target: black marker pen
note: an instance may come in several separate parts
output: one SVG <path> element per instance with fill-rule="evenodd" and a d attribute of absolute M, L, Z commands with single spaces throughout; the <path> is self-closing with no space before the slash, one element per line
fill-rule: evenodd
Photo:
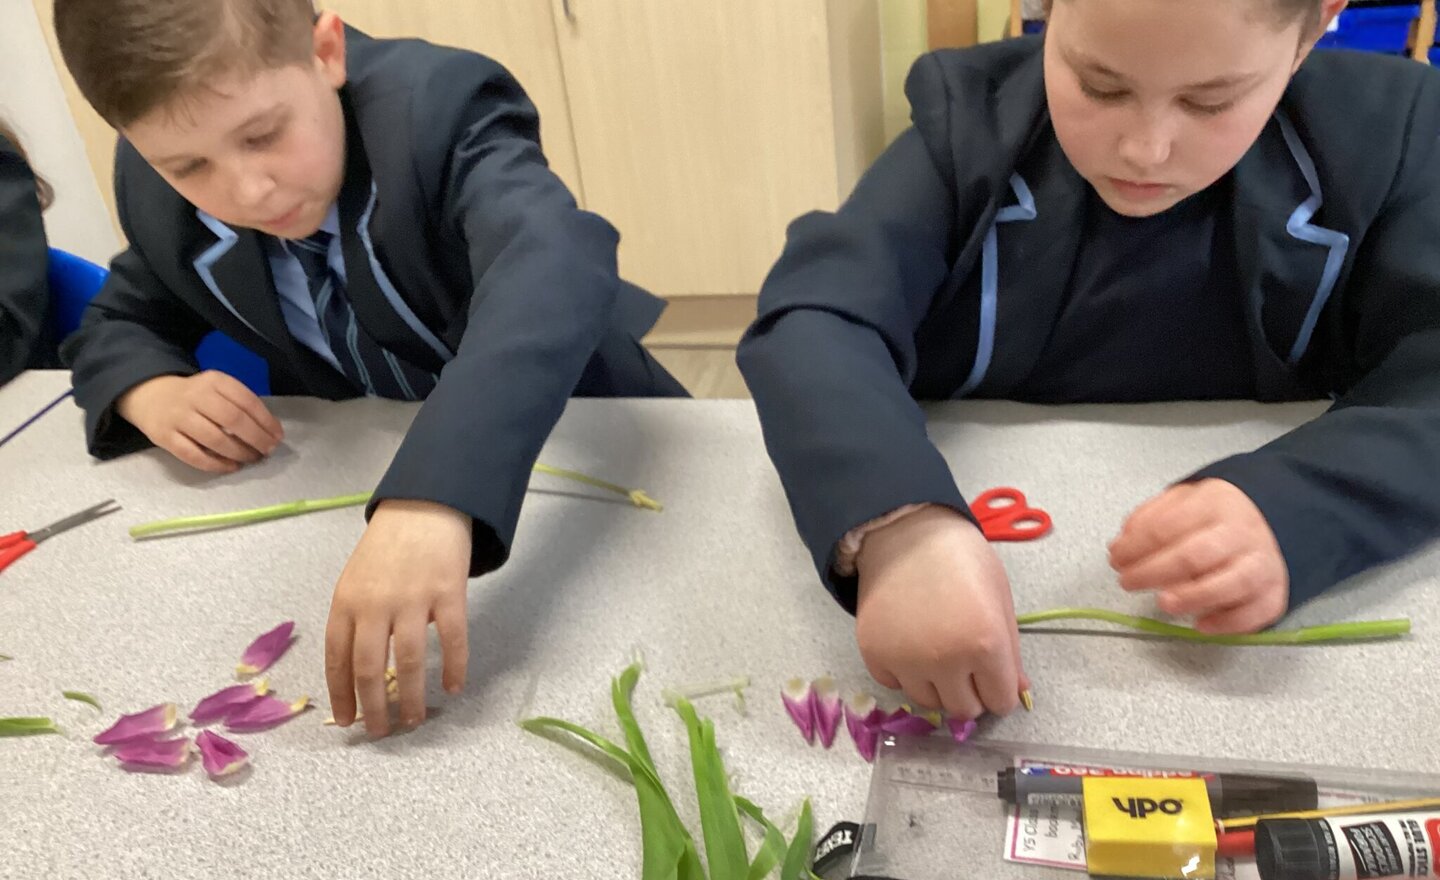
<path fill-rule="evenodd" d="M 1114 770 L 1103 768 L 1027 767 L 1004 769 L 997 774 L 999 797 L 1008 803 L 1023 806 L 1052 803 L 1061 803 L 1078 806 L 1082 804 L 1083 778 L 1090 777 L 1196 778 L 1205 781 L 1213 814 L 1217 819 L 1316 809 L 1318 805 L 1318 791 L 1314 780 L 1302 777 L 1149 770 Z"/>

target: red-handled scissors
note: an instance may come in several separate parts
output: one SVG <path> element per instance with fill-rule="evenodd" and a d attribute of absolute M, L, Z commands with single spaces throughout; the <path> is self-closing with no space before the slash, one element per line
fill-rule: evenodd
<path fill-rule="evenodd" d="M 19 531 L 0 536 L 0 571 L 4 571 L 11 564 L 30 552 L 40 543 L 64 531 L 87 523 L 121 509 L 115 500 L 111 499 L 67 517 L 33 532 Z"/>
<path fill-rule="evenodd" d="M 978 521 L 986 538 L 992 541 L 1025 541 L 1037 539 L 1047 534 L 1052 529 L 1052 519 L 1046 511 L 1030 506 L 1024 494 L 1016 489 L 1005 486 L 988 490 L 979 495 L 971 504 L 971 511 Z"/>

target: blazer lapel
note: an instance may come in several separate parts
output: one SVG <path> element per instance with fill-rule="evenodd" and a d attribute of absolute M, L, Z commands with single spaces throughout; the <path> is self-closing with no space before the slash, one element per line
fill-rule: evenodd
<path fill-rule="evenodd" d="M 339 200 L 342 247 L 346 270 L 346 292 L 359 323 L 380 345 L 414 366 L 437 373 L 453 354 L 417 317 L 386 275 L 375 245 L 374 233 L 383 221 L 377 216 L 378 192 L 352 111 L 346 101 L 347 129 L 347 163 L 345 181 Z M 424 222 L 415 217 L 411 222 Z"/>
<path fill-rule="evenodd" d="M 1347 234 L 1321 226 L 1317 219 L 1325 201 L 1313 160 L 1294 127 L 1282 113 L 1277 113 L 1234 171 L 1234 226 L 1236 265 L 1246 302 L 1259 383 L 1258 393 L 1263 399 L 1283 395 L 1296 386 L 1295 368 L 1308 349 L 1320 315 L 1336 285 L 1351 243 Z"/>
<path fill-rule="evenodd" d="M 999 211 L 994 231 L 996 243 L 993 265 L 982 259 L 982 302 L 988 286 L 994 288 L 995 312 L 994 361 L 982 383 L 976 387 L 985 396 L 1002 396 L 1028 376 L 1042 354 L 1063 304 L 1083 231 L 1088 185 L 1064 155 L 1047 119 L 1042 128 L 1042 136 L 1016 171 L 1011 184 L 1016 193 L 1011 206 Z M 1018 197 L 1028 189 L 1029 200 Z"/>
<path fill-rule="evenodd" d="M 356 396 L 354 387 L 325 360 L 294 339 L 281 313 L 279 298 L 259 234 L 251 230 L 235 230 L 203 212 L 197 211 L 197 218 L 217 237 L 193 261 L 194 268 L 212 295 L 226 310 L 272 349 L 271 357 L 278 356 L 287 362 L 291 373 L 301 378 L 308 390 L 319 396 L 337 399 Z"/>

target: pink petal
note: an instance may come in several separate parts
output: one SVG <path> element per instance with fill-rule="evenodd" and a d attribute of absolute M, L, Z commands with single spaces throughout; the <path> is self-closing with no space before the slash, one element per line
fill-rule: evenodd
<path fill-rule="evenodd" d="M 177 720 L 177 707 L 172 703 L 164 703 L 138 713 L 122 716 L 115 724 L 95 737 L 92 741 L 100 745 L 115 745 L 139 739 L 155 739 L 174 728 Z"/>
<path fill-rule="evenodd" d="M 139 740 L 124 743 L 115 749 L 114 755 L 124 769 L 176 769 L 187 763 L 192 752 L 192 745 L 187 737 L 171 739 Z"/>
<path fill-rule="evenodd" d="M 965 743 L 973 734 L 978 726 L 976 720 L 961 720 L 953 717 L 947 719 L 947 725 L 951 733 L 952 737 L 956 743 Z"/>
<path fill-rule="evenodd" d="M 934 731 L 937 725 L 923 715 L 917 715 L 902 707 L 889 715 L 880 723 L 879 728 L 881 732 L 898 736 L 921 736 L 928 735 Z"/>
<path fill-rule="evenodd" d="M 842 716 L 842 703 L 838 688 L 832 678 L 824 677 L 812 683 L 814 715 L 818 737 L 824 748 L 829 749 L 833 744 Z"/>
<path fill-rule="evenodd" d="M 257 674 L 267 669 L 287 651 L 292 642 L 292 634 L 295 626 L 293 621 L 288 621 L 259 637 L 246 649 L 236 670 L 237 676 L 243 677 Z"/>
<path fill-rule="evenodd" d="M 813 688 L 801 679 L 795 678 L 788 681 L 781 692 L 785 708 L 807 742 L 813 745 L 815 738 L 815 712 L 814 708 L 815 696 Z"/>
<path fill-rule="evenodd" d="M 845 702 L 844 711 L 847 728 L 852 740 L 861 756 L 868 762 L 874 762 L 879 738 L 879 726 L 887 716 L 878 706 L 874 697 L 868 694 L 860 693 Z"/>
<path fill-rule="evenodd" d="M 268 684 L 264 679 L 258 682 L 237 685 L 225 688 L 201 700 L 190 714 L 191 721 L 197 725 L 206 725 L 222 719 L 268 692 Z"/>
<path fill-rule="evenodd" d="M 256 699 L 229 715 L 225 722 L 226 729 L 238 732 L 248 732 L 268 729 L 289 720 L 307 708 L 309 704 L 309 696 L 303 697 L 292 704 L 273 696 L 264 696 Z"/>
<path fill-rule="evenodd" d="M 201 732 L 195 740 L 201 754 L 204 768 L 211 777 L 218 777 L 233 773 L 243 768 L 249 761 L 248 753 L 235 743 L 207 730 Z"/>

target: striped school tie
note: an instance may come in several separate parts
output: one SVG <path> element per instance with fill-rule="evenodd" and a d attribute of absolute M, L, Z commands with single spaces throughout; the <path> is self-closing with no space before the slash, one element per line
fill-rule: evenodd
<path fill-rule="evenodd" d="M 328 257 L 333 235 L 324 231 L 318 231 L 308 238 L 285 241 L 286 248 L 299 262 L 305 273 L 321 330 L 344 374 L 368 395 L 401 400 L 423 400 L 433 389 L 438 379 L 435 375 L 410 365 L 383 347 L 360 326 L 340 278 L 330 267 Z"/>

